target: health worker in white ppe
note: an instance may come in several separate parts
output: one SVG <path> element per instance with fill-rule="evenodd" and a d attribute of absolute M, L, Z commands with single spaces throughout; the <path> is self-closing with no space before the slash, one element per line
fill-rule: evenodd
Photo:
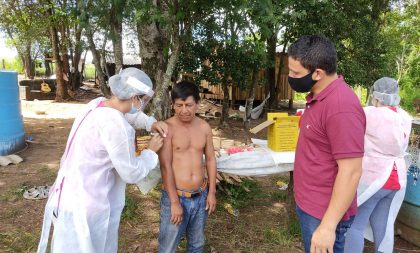
<path fill-rule="evenodd" d="M 368 106 L 364 108 L 366 116 L 365 153 L 362 162 L 362 172 L 357 191 L 358 214 L 356 215 L 353 223 L 347 232 L 344 253 L 362 253 L 364 249 L 364 238 L 374 242 L 375 246 L 374 252 L 393 253 L 394 233 L 394 223 L 404 198 L 407 180 L 407 168 L 404 157 L 408 146 L 412 120 L 411 116 L 399 107 L 400 100 L 398 82 L 394 79 L 387 77 L 383 77 L 374 82 L 371 101 L 372 106 Z"/>
<path fill-rule="evenodd" d="M 84 110 L 76 117 L 69 136 L 65 151 L 61 159 L 58 175 L 54 184 L 51 188 L 45 211 L 41 237 L 37 253 L 46 252 L 51 224 L 55 225 L 51 243 L 51 253 L 116 253 L 118 248 L 118 229 L 121 215 L 125 202 L 125 193 L 126 183 L 136 184 L 158 165 L 158 156 L 156 152 L 161 148 L 168 129 L 165 123 L 156 121 L 153 117 L 146 116 L 142 111 L 154 93 L 152 82 L 144 72 L 135 68 L 128 68 L 109 78 L 109 83 L 113 96 L 108 100 L 102 97 L 89 102 Z M 136 158 L 135 149 L 135 131 L 133 127 L 142 128 L 160 133 L 154 135 L 149 143 L 148 148 L 142 151 L 140 156 Z"/>

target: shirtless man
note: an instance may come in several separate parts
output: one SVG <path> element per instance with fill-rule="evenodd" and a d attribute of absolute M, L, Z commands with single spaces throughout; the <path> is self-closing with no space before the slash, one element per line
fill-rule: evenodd
<path fill-rule="evenodd" d="M 164 140 L 164 144 L 159 153 L 159 157 L 163 182 L 163 188 L 160 206 L 160 220 L 159 253 L 175 252 L 182 237 L 186 232 L 187 242 L 187 252 L 202 252 L 205 242 L 204 229 L 208 215 L 214 211 L 216 206 L 216 161 L 213 148 L 211 127 L 203 120 L 195 116 L 200 100 L 198 87 L 194 83 L 183 81 L 176 84 L 172 90 L 171 94 L 175 115 L 166 121 L 169 127 L 168 135 Z M 205 167 L 203 163 L 203 153 L 205 157 Z"/>

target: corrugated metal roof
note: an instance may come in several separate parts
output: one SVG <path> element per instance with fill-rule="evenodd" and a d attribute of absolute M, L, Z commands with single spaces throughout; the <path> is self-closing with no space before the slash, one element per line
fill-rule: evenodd
<path fill-rule="evenodd" d="M 140 65 L 141 63 L 141 58 L 139 56 L 133 55 L 124 55 L 123 58 L 123 65 Z M 115 63 L 114 58 L 113 56 L 107 55 L 105 58 L 107 63 Z"/>

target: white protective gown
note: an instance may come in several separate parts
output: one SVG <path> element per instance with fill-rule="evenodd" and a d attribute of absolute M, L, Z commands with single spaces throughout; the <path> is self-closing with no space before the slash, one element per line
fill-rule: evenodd
<path fill-rule="evenodd" d="M 401 188 L 395 195 L 392 201 L 387 222 L 387 227 L 385 236 L 380 245 L 379 250 L 385 253 L 393 253 L 394 232 L 393 228 L 395 220 L 404 198 L 406 188 L 407 174 L 407 167 L 404 158 L 408 145 L 411 128 L 411 117 L 403 110 L 398 108 L 396 113 L 387 107 L 378 107 L 370 106 L 364 108 L 366 116 L 365 153 L 363 158 L 362 167 L 362 173 L 357 192 L 357 201 L 359 206 L 365 202 L 384 186 L 390 175 L 395 161 L 397 167 L 399 183 Z M 369 224 L 365 231 L 365 238 L 373 242 L 373 237 L 372 230 Z"/>
<path fill-rule="evenodd" d="M 147 116 L 142 112 L 135 114 L 124 114 L 112 108 L 97 105 L 106 98 L 98 98 L 88 103 L 84 111 L 76 118 L 72 127 L 64 154 L 61 160 L 60 167 L 56 181 L 51 188 L 49 198 L 46 205 L 41 237 L 37 253 L 46 253 L 51 222 L 55 225 L 51 245 L 51 253 L 117 253 L 118 244 L 118 230 L 121 213 L 125 203 L 125 191 L 126 183 L 137 183 L 158 165 L 158 157 L 156 153 L 150 150 L 144 150 L 139 157 L 135 157 L 135 132 L 129 122 L 137 128 L 144 128 L 149 131 L 155 119 Z"/>

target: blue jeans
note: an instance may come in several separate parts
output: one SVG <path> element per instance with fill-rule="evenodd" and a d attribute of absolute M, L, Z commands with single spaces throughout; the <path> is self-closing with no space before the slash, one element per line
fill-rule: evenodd
<path fill-rule="evenodd" d="M 190 253 L 202 252 L 205 244 L 205 239 L 204 230 L 208 215 L 208 213 L 205 209 L 206 205 L 206 201 L 208 193 L 208 188 L 200 195 L 192 198 L 180 197 L 178 198 L 183 209 L 183 219 L 181 225 L 175 225 L 170 222 L 171 216 L 170 200 L 167 192 L 163 190 L 160 205 L 160 224 L 159 247 L 159 253 L 169 253 L 176 252 L 179 243 L 184 234 L 186 234 L 187 240 L 187 252 Z"/>
<path fill-rule="evenodd" d="M 297 216 L 298 215 L 300 223 L 302 236 L 304 241 L 305 253 L 310 253 L 311 241 L 313 233 L 322 221 L 306 213 L 296 205 Z M 345 236 L 346 232 L 350 227 L 354 219 L 354 215 L 348 220 L 339 222 L 336 229 L 336 238 L 333 249 L 333 253 L 342 253 L 344 249 Z"/>
<path fill-rule="evenodd" d="M 360 206 L 351 229 L 349 229 L 345 246 L 345 253 L 359 253 L 363 252 L 364 246 L 364 231 L 369 222 L 372 228 L 375 246 L 375 252 L 379 252 L 378 249 L 385 235 L 390 206 L 393 199 L 397 191 L 398 190 L 393 190 L 381 189 Z M 394 228 L 393 224 L 390 229 Z"/>

